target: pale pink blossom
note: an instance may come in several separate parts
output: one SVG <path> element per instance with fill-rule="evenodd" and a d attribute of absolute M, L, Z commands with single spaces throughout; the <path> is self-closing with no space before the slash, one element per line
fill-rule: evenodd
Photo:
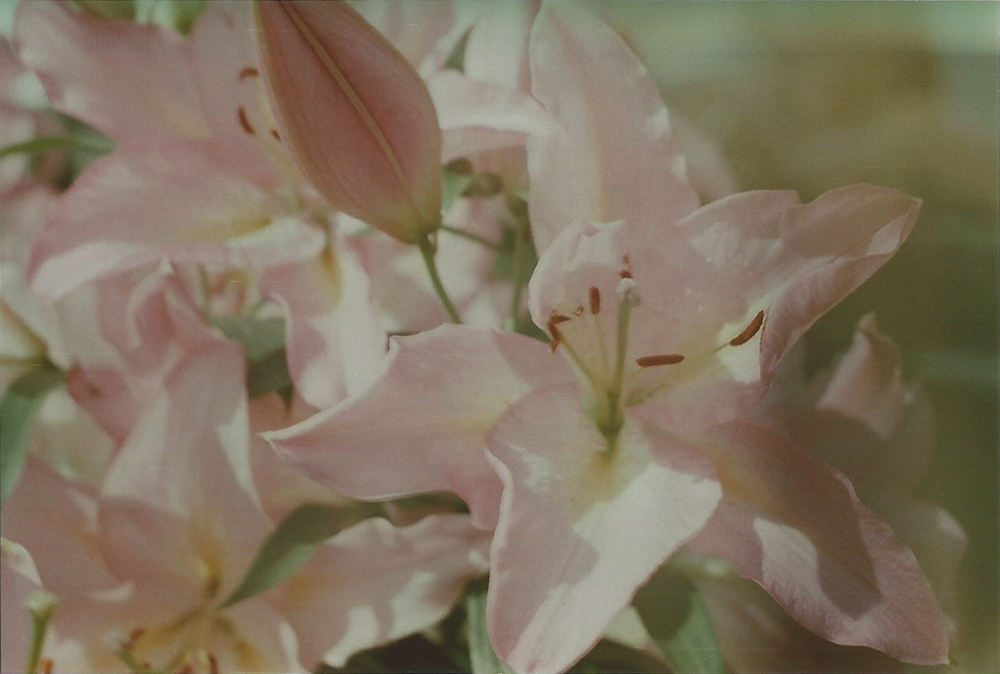
<path fill-rule="evenodd" d="M 271 438 L 276 447 L 307 474 L 357 498 L 383 498 L 446 489 L 463 496 L 479 523 L 497 522 L 491 557 L 488 627 L 499 656 L 520 672 L 565 670 L 600 638 L 609 622 L 655 569 L 683 544 L 729 558 L 743 574 L 761 583 L 798 621 L 840 643 L 866 644 L 915 663 L 943 662 L 948 644 L 939 608 L 912 554 L 858 499 L 847 479 L 797 447 L 780 429 L 747 416 L 766 391 L 774 365 L 815 320 L 868 277 L 895 252 L 914 225 L 920 202 L 898 192 L 862 184 L 833 191 L 805 205 L 791 192 L 753 192 L 731 196 L 700 208 L 672 143 L 664 104 L 633 54 L 608 28 L 574 8 L 544 8 L 532 29 L 532 86 L 546 86 L 557 129 L 530 144 L 532 225 L 544 251 L 529 287 L 529 307 L 535 324 L 550 333 L 552 356 L 542 345 L 514 336 L 449 327 L 395 342 L 394 358 L 382 378 L 366 393 Z M 367 434 L 386 414 L 394 414 L 395 425 Z"/>
<path fill-rule="evenodd" d="M 832 367 L 806 382 L 801 374 L 801 348 L 783 362 L 758 413 L 782 422 L 800 447 L 843 471 L 857 489 L 860 498 L 910 546 L 944 609 L 954 610 L 953 582 L 965 547 L 965 534 L 948 512 L 915 495 L 917 483 L 923 472 L 934 441 L 928 406 L 920 393 L 903 382 L 898 352 L 890 340 L 878 331 L 872 314 L 860 322 L 850 350 Z M 688 566 L 711 617 L 715 633 L 728 665 L 737 672 L 855 671 L 892 672 L 903 669 L 902 663 L 869 648 L 839 646 L 822 639 L 800 626 L 762 589 L 740 577 L 730 565 L 717 559 L 706 559 Z"/>
<path fill-rule="evenodd" d="M 367 297 L 368 285 L 348 244 L 334 244 L 335 235 L 328 223 L 330 209 L 304 184 L 281 145 L 264 92 L 253 33 L 252 9 L 248 3 L 218 2 L 207 6 L 187 39 L 166 28 L 91 17 L 55 3 L 39 2 L 19 9 L 15 38 L 21 60 L 42 78 L 54 106 L 107 132 L 118 144 L 113 152 L 93 163 L 62 196 L 35 238 L 28 268 L 33 291 L 46 300 L 57 299 L 90 282 L 113 278 L 115 287 L 126 272 L 152 273 L 164 259 L 175 264 L 182 274 L 195 263 L 212 274 L 243 273 L 248 292 L 273 301 L 286 316 L 289 369 L 301 396 L 319 408 L 337 401 L 378 367 L 385 345 L 385 332 Z M 101 289 L 98 302 L 121 291 Z M 128 63 L 116 74 L 114 63 Z"/>
<path fill-rule="evenodd" d="M 273 126 L 261 86 L 254 43 L 246 39 L 253 21 L 246 3 L 211 3 L 187 39 L 164 27 L 91 17 L 56 2 L 23 3 L 16 16 L 14 46 L 21 63 L 41 79 L 54 108 L 105 131 L 116 143 L 116 150 L 90 165 L 63 196 L 55 213 L 48 219 L 33 250 L 29 272 L 34 290 L 44 298 L 54 299 L 91 280 L 128 269 L 154 266 L 162 259 L 220 265 L 279 264 L 317 256 L 325 239 L 310 213 L 300 208 L 299 179 L 272 133 Z"/>
<path fill-rule="evenodd" d="M 36 460 L 30 460 L 23 479 L 3 510 L 3 531 L 22 537 L 38 552 L 40 573 L 54 579 L 48 588 L 61 599 L 53 625 L 59 643 L 46 653 L 58 671 L 129 671 L 123 656 L 157 670 L 228 671 L 305 671 L 324 658 L 340 662 L 356 652 L 425 628 L 446 615 L 468 580 L 484 572 L 489 538 L 463 515 L 435 515 L 398 530 L 382 519 L 369 519 L 349 527 L 329 541 L 286 587 L 224 608 L 221 603 L 238 584 L 273 525 L 262 506 L 252 473 L 248 409 L 239 346 L 216 340 L 182 359 L 165 380 L 161 393 L 148 399 L 98 488 L 61 477 Z"/>

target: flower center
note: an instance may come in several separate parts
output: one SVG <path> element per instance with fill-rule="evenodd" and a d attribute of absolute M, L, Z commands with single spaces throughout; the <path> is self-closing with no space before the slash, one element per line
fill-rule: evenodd
<path fill-rule="evenodd" d="M 220 670 L 219 652 L 224 649 L 225 653 L 233 655 L 241 671 L 259 671 L 267 668 L 263 657 L 253 645 L 240 635 L 235 625 L 217 606 L 218 593 L 221 587 L 221 579 L 214 569 L 207 569 L 203 599 L 191 609 L 166 622 L 142 625 L 132 629 L 127 638 L 113 646 L 119 657 L 132 671 L 159 671 L 183 674 L 217 674 Z"/>
<path fill-rule="evenodd" d="M 624 408 L 642 402 L 670 384 L 671 376 L 640 376 L 646 370 L 668 366 L 679 366 L 686 371 L 713 357 L 723 348 L 740 346 L 750 341 L 763 326 L 764 310 L 758 311 L 748 325 L 732 339 L 690 356 L 677 353 L 659 353 L 629 357 L 629 333 L 633 309 L 640 306 L 639 288 L 633 277 L 629 255 L 625 253 L 615 289 L 616 311 L 613 324 L 610 316 L 602 315 L 602 293 L 596 285 L 588 288 L 586 304 L 581 304 L 571 311 L 552 310 L 546 325 L 550 338 L 551 351 L 561 350 L 588 383 L 592 392 L 591 413 L 597 427 L 606 438 L 609 451 L 615 448 L 618 435 L 624 423 Z"/>

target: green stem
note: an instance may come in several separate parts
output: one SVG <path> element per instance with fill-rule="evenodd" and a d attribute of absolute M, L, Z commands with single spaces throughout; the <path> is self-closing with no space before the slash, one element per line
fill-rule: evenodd
<path fill-rule="evenodd" d="M 98 153 L 104 153 L 109 151 L 113 148 L 107 145 L 88 142 L 73 136 L 39 136 L 24 142 L 12 144 L 0 148 L 0 159 L 15 154 L 25 153 L 32 154 L 52 150 L 74 149 Z"/>
<path fill-rule="evenodd" d="M 39 590 L 32 594 L 26 603 L 32 615 L 32 634 L 26 671 L 32 674 L 36 672 L 40 661 L 48 624 L 52 611 L 55 607 L 55 598 L 47 592 Z"/>
<path fill-rule="evenodd" d="M 480 244 L 490 249 L 498 252 L 502 252 L 502 246 L 486 238 L 452 226 L 446 225 L 441 225 L 439 229 L 458 236 L 462 237 Z"/>
<path fill-rule="evenodd" d="M 612 383 L 612 387 L 616 394 L 621 391 L 627 348 L 629 323 L 630 317 L 631 306 L 627 301 L 620 304 L 617 323 L 617 339 L 616 362 L 614 376 Z"/>
<path fill-rule="evenodd" d="M 430 241 L 429 236 L 425 234 L 416 242 L 421 252 L 433 286 L 439 298 L 451 321 L 457 324 L 461 324 L 462 322 L 457 310 L 450 299 L 442 283 L 436 265 L 434 248 Z"/>
<path fill-rule="evenodd" d="M 627 348 L 631 304 L 627 301 L 619 304 L 617 327 L 617 342 L 615 370 L 611 384 L 607 391 L 608 415 L 606 424 L 601 427 L 609 442 L 609 449 L 614 449 L 617 436 L 623 424 L 621 405 L 621 398 L 624 370 Z"/>
<path fill-rule="evenodd" d="M 513 295 L 512 295 L 509 318 L 505 327 L 511 331 L 516 330 L 520 316 L 521 298 L 525 281 L 524 274 L 524 245 L 526 233 L 523 221 L 520 221 L 516 228 L 512 262 L 513 266 L 512 273 L 514 281 Z"/>

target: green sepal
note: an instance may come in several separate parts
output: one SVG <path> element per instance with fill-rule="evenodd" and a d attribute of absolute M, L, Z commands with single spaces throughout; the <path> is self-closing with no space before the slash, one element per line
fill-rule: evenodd
<path fill-rule="evenodd" d="M 28 442 L 33 421 L 37 411 L 48 392 L 63 382 L 64 373 L 49 362 L 36 366 L 19 377 L 4 394 L 0 404 L 0 503 L 4 503 L 13 490 L 21 474 L 28 450 Z"/>

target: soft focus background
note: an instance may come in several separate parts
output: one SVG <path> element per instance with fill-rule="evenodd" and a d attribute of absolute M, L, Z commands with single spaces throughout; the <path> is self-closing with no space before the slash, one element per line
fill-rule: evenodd
<path fill-rule="evenodd" d="M 756 2 L 748 3 L 620 2 L 601 6 L 602 13 L 626 35 L 657 80 L 669 105 L 717 141 L 745 188 L 793 188 L 809 200 L 831 188 L 861 181 L 897 188 L 925 200 L 913 235 L 894 260 L 813 329 L 807 337 L 812 367 L 819 368 L 848 346 L 854 325 L 864 313 L 875 309 L 881 328 L 903 348 L 904 374 L 927 391 L 936 412 L 937 454 L 923 494 L 949 509 L 964 525 L 971 541 L 959 581 L 961 631 L 950 671 L 998 672 L 1000 586 L 998 570 L 998 265 L 998 128 L 998 3 L 988 2 Z"/>

